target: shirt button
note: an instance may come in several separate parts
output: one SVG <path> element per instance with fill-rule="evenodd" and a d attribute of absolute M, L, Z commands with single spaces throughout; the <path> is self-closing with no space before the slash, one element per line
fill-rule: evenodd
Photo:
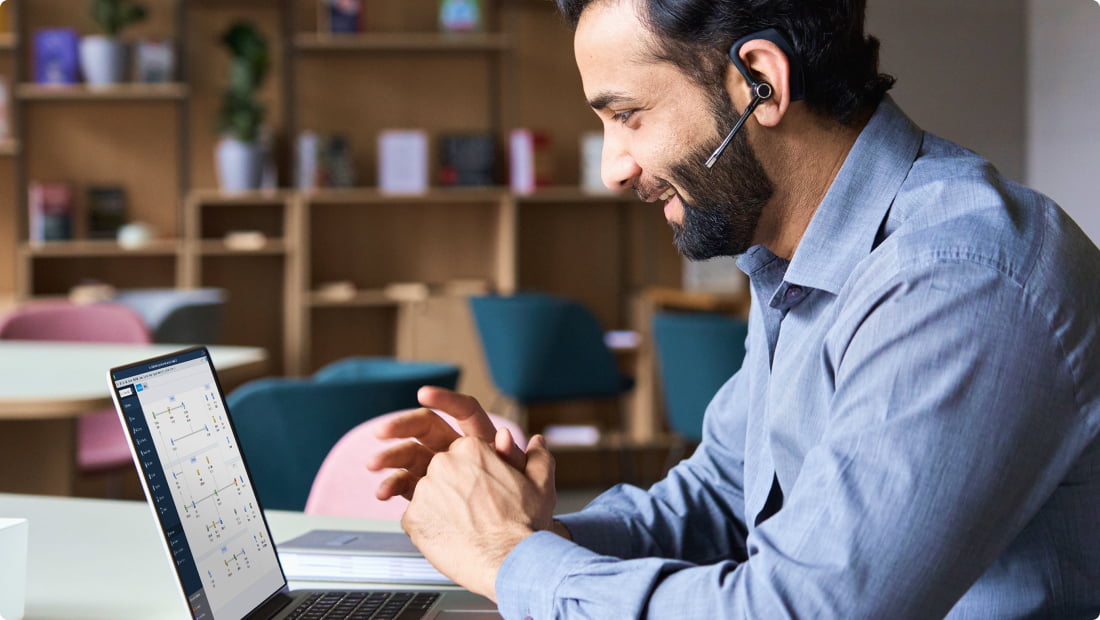
<path fill-rule="evenodd" d="M 788 301 L 796 301 L 802 298 L 804 291 L 803 287 L 797 286 L 790 286 L 786 292 L 786 297 Z"/>

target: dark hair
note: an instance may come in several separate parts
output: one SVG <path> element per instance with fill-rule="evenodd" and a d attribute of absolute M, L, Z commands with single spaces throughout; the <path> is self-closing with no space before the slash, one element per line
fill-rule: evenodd
<path fill-rule="evenodd" d="M 768 28 L 776 28 L 789 40 L 803 67 L 806 85 L 806 101 L 811 110 L 845 124 L 853 123 L 861 112 L 875 108 L 895 82 L 894 77 L 878 72 L 879 40 L 863 33 L 866 0 L 613 0 L 638 3 L 641 19 L 655 35 L 655 59 L 669 62 L 710 90 L 723 89 L 725 76 L 731 65 L 727 55 L 731 44 L 744 36 Z M 559 10 L 574 30 L 585 9 L 594 3 L 610 0 L 556 0 Z"/>

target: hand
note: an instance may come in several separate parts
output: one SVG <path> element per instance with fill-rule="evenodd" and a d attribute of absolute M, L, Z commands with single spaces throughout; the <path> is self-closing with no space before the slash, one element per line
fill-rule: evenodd
<path fill-rule="evenodd" d="M 380 439 L 403 438 L 417 440 L 404 442 L 383 451 L 368 460 L 367 468 L 373 471 L 389 468 L 401 470 L 388 477 L 376 490 L 376 497 L 382 501 L 398 495 L 411 499 L 418 482 L 424 475 L 433 456 L 447 450 L 456 439 L 463 436 L 477 438 L 494 445 L 501 457 L 518 470 L 522 471 L 526 462 L 526 456 L 506 429 L 497 430 L 476 399 L 442 388 L 425 386 L 418 391 L 418 399 L 423 408 L 394 417 L 383 424 L 375 433 Z M 463 434 L 458 433 L 432 409 L 443 411 L 455 419 Z"/>
<path fill-rule="evenodd" d="M 527 445 L 526 463 L 522 471 L 502 459 L 494 446 L 475 436 L 456 439 L 449 450 L 436 454 L 417 486 L 411 502 L 402 519 L 402 526 L 427 559 L 441 572 L 463 587 L 496 601 L 495 584 L 497 573 L 504 559 L 519 542 L 535 531 L 555 529 L 552 514 L 556 499 L 554 480 L 555 463 L 542 437 L 536 434 Z"/>

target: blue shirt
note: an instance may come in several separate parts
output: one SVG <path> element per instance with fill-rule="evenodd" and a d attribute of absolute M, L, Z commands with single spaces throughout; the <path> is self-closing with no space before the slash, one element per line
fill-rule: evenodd
<path fill-rule="evenodd" d="M 789 262 L 756 245 L 738 263 L 750 277 L 753 298 L 745 364 L 717 393 L 706 412 L 703 440 L 696 452 L 648 491 L 620 484 L 578 513 L 561 517 L 576 543 L 540 531 L 523 540 L 504 560 L 495 585 L 505 618 L 949 618 L 1097 617 L 1100 604 L 1100 252 L 1050 199 L 1002 178 L 987 161 L 966 150 L 922 131 L 887 98 L 862 131 Z"/>

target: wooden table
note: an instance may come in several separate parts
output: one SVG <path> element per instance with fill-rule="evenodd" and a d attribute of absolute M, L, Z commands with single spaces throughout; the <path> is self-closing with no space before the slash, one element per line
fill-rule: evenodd
<path fill-rule="evenodd" d="M 76 468 L 76 419 L 82 414 L 112 406 L 106 373 L 111 367 L 179 350 L 183 345 L 147 345 L 25 341 L 0 341 L 0 491 L 57 495 L 71 495 Z M 260 375 L 267 366 L 267 354 L 262 348 L 218 346 L 209 349 L 223 385 L 230 386 Z"/>

